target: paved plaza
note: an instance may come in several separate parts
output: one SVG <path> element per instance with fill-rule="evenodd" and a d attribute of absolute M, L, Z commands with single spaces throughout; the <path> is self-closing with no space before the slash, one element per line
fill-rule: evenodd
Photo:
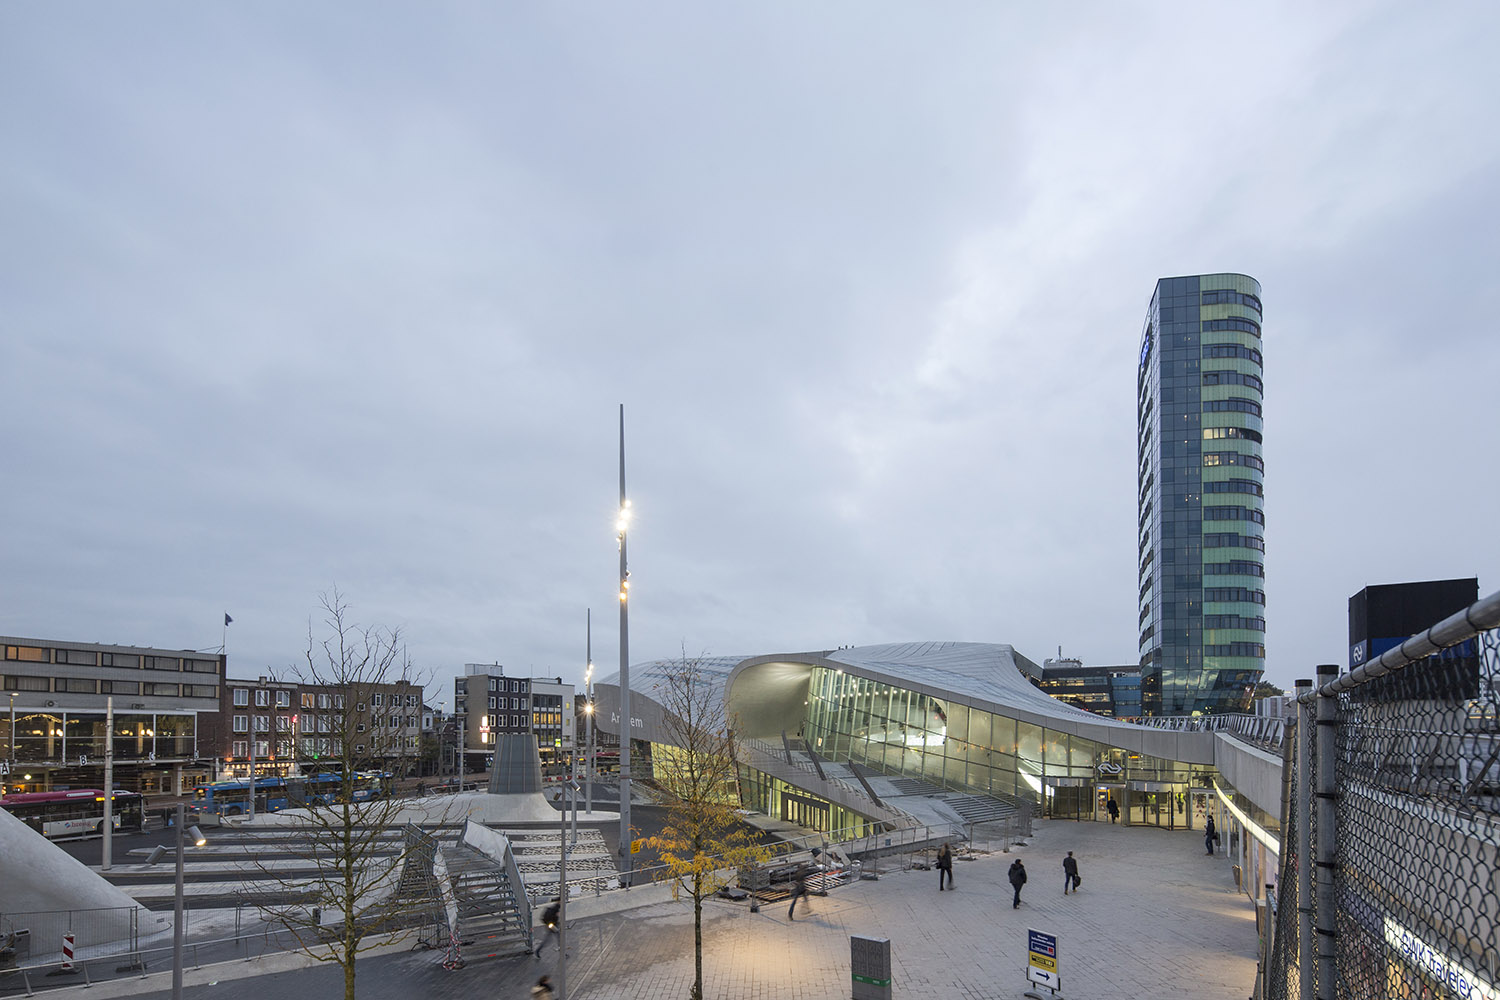
<path fill-rule="evenodd" d="M 1025 993 L 1026 932 L 1032 928 L 1057 935 L 1062 993 L 1067 998 L 1172 995 L 1219 1000 L 1245 1000 L 1254 986 L 1257 940 L 1253 904 L 1234 888 L 1232 870 L 1224 856 L 1206 857 L 1199 834 L 1091 823 L 1040 822 L 1027 846 L 955 864 L 955 891 L 938 893 L 936 871 L 901 871 L 840 887 L 788 921 L 786 904 L 768 904 L 755 914 L 743 903 L 713 901 L 705 907 L 705 993 L 707 997 L 830 999 L 850 996 L 849 936 L 855 934 L 891 939 L 894 997 L 1015 998 Z M 662 885 L 580 901 L 572 906 L 567 996 L 580 999 L 687 997 L 693 970 L 691 906 L 670 900 Z M 357 995 L 368 1000 L 407 998 L 522 998 L 543 971 L 556 977 L 556 952 L 549 944 L 543 959 L 485 959 L 470 951 L 466 969 L 443 971 L 438 952 L 394 951 L 360 960 Z M 341 994 L 342 979 L 336 967 L 286 968 L 299 960 L 283 957 L 262 962 L 233 962 L 188 972 L 183 996 L 196 1000 L 300 1000 Z M 1013 910 L 1006 871 L 1014 857 L 1022 857 L 1030 875 L 1020 910 Z M 169 982 L 156 977 L 111 985 L 117 995 L 165 997 Z M 1077 895 L 1064 896 L 1061 859 L 1069 849 L 1079 860 L 1084 885 Z"/>

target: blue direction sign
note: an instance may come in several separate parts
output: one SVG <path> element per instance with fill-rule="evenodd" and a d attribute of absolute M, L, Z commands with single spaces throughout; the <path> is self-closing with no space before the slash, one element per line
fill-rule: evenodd
<path fill-rule="evenodd" d="M 1058 968 L 1056 935 L 1028 929 L 1028 979 L 1057 991 L 1060 987 L 1060 980 Z"/>

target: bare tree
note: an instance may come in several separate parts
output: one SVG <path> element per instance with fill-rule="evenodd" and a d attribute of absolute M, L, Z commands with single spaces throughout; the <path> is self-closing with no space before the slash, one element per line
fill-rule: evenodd
<path fill-rule="evenodd" d="M 405 803 L 395 795 L 391 774 L 417 755 L 422 686 L 412 681 L 402 630 L 356 624 L 345 598 L 336 588 L 320 597 L 324 634 L 317 639 L 310 621 L 305 667 L 295 671 L 300 677 L 297 733 L 305 773 L 288 791 L 297 808 L 278 817 L 290 829 L 294 860 L 287 870 L 262 864 L 261 869 L 278 884 L 284 901 L 267 907 L 274 919 L 290 930 L 306 953 L 320 961 L 339 963 L 344 972 L 345 1000 L 354 1000 L 357 955 L 389 940 L 389 935 L 430 911 L 430 894 L 401 885 L 410 846 L 397 834 L 404 825 Z"/>
<path fill-rule="evenodd" d="M 693 1000 L 703 998 L 703 953 L 702 920 L 703 901 L 731 882 L 737 868 L 762 863 L 770 858 L 772 850 L 759 844 L 737 813 L 739 802 L 736 740 L 719 685 L 706 675 L 699 664 L 684 657 L 680 667 L 671 672 L 660 692 L 666 730 L 672 745 L 658 745 L 653 752 L 653 768 L 657 782 L 668 798 L 666 821 L 660 833 L 646 842 L 657 851 L 663 867 L 658 879 L 675 882 L 675 889 L 692 899 L 694 913 L 695 980 L 690 995 Z"/>

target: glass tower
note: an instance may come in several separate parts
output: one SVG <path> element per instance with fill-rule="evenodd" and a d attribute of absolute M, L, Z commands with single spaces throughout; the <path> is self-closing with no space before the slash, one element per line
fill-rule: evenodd
<path fill-rule="evenodd" d="M 1159 279 L 1145 323 L 1138 364 L 1138 458 L 1139 650 L 1142 673 L 1142 712 L 1150 716 L 1246 711 L 1265 662 L 1264 517 L 1263 509 L 1261 304 L 1259 283 L 1241 274 L 1212 274 Z"/>

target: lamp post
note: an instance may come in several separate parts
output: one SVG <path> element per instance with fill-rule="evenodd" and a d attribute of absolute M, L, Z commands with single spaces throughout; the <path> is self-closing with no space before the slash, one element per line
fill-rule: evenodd
<path fill-rule="evenodd" d="M 557 946 L 559 951 L 557 1000 L 566 1000 L 567 924 L 567 915 L 566 911 L 568 895 L 567 876 L 567 861 L 570 846 L 567 837 L 567 820 L 569 809 L 565 803 L 561 810 L 559 883 L 558 902 L 558 941 Z M 567 791 L 576 811 L 576 796 L 579 789 L 575 781 L 570 780 L 565 783 Z"/>
<path fill-rule="evenodd" d="M 592 682 L 593 664 L 590 656 L 586 671 L 586 696 L 585 713 L 586 721 L 585 782 L 586 813 L 592 816 L 592 789 L 594 769 L 594 751 L 593 728 L 595 709 L 592 691 Z"/>
<path fill-rule="evenodd" d="M 619 678 L 618 691 L 621 743 L 619 785 L 620 805 L 620 827 L 619 850 L 626 888 L 630 885 L 633 857 L 629 852 L 631 837 L 630 808 L 631 758 L 631 717 L 628 652 L 628 615 L 629 575 L 627 561 L 627 533 L 630 507 L 626 494 L 624 426 L 623 404 L 620 404 L 619 463 L 620 510 L 618 519 L 620 624 L 619 629 Z"/>
<path fill-rule="evenodd" d="M 173 950 L 172 1000 L 181 1000 L 182 991 L 183 957 L 184 861 L 185 845 L 184 841 L 185 805 L 179 801 L 176 808 L 175 884 Z M 207 842 L 198 827 L 194 826 L 190 831 L 194 846 L 201 847 Z M 158 860 L 165 849 L 158 847 L 151 856 L 151 864 Z"/>
<path fill-rule="evenodd" d="M 18 692 L 14 691 L 8 693 L 10 714 L 9 755 L 8 759 L 14 764 L 16 757 L 15 716 L 15 702 Z"/>

